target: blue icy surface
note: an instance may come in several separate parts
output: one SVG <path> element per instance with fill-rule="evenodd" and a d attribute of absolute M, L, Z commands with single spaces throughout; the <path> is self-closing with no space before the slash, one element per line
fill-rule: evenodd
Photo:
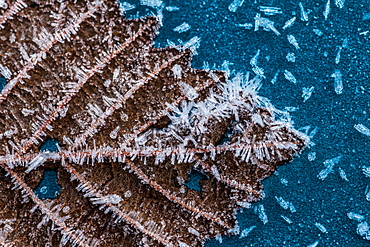
<path fill-rule="evenodd" d="M 43 177 L 39 184 L 35 189 L 34 191 L 36 195 L 37 196 L 41 199 L 55 199 L 56 197 L 60 192 L 62 188 L 61 187 L 58 183 L 56 171 L 52 170 L 45 170 L 43 176 Z"/>
<path fill-rule="evenodd" d="M 56 152 L 60 149 L 59 145 L 59 141 L 56 139 L 46 139 L 40 146 L 39 150 L 42 152 Z"/>
<path fill-rule="evenodd" d="M 5 77 L 0 76 L 0 91 L 3 89 L 6 83 L 7 82 Z"/>
<path fill-rule="evenodd" d="M 201 192 L 202 188 L 201 184 L 200 183 L 199 184 L 200 180 L 207 179 L 207 176 L 205 175 L 201 172 L 197 170 L 194 169 L 193 168 L 189 174 L 189 177 L 187 181 L 183 184 L 189 189 L 195 190 L 196 191 Z"/>
<path fill-rule="evenodd" d="M 35 194 L 41 199 L 55 199 L 56 197 L 60 192 L 62 188 L 58 183 L 57 171 L 55 170 L 45 170 L 42 178 L 39 184 L 34 190 Z M 60 149 L 58 140 L 54 139 L 46 139 L 40 146 L 39 150 L 42 152 L 56 152 Z"/>
<path fill-rule="evenodd" d="M 189 40 L 196 36 L 200 38 L 200 45 L 193 60 L 193 67 L 202 69 L 204 61 L 208 63 L 210 68 L 229 68 L 232 73 L 254 71 L 264 77 L 260 94 L 270 99 L 277 108 L 289 111 L 296 127 L 313 136 L 312 145 L 290 163 L 279 168 L 277 173 L 263 182 L 266 193 L 264 200 L 240 211 L 237 216 L 241 234 L 209 240 L 205 246 L 355 246 L 370 246 L 370 241 L 364 238 L 370 237 L 365 222 L 370 222 L 369 206 L 370 194 L 368 187 L 370 180 L 369 158 L 370 154 L 370 137 L 353 127 L 360 124 L 370 129 L 370 88 L 369 84 L 370 18 L 370 6 L 367 0 L 352 1 L 346 0 L 305 0 L 299 1 L 277 0 L 261 1 L 257 0 L 243 1 L 226 0 L 188 1 L 179 0 L 145 1 L 124 1 L 131 9 L 125 13 L 128 18 L 163 12 L 163 26 L 155 42 L 157 47 L 163 47 L 173 43 L 178 44 Z M 280 36 L 270 28 L 255 30 L 255 16 L 269 19 Z M 265 225 L 258 217 L 262 204 L 267 218 Z M 295 17 L 295 21 L 289 27 L 289 21 Z M 296 210 L 291 210 L 290 204 Z"/>

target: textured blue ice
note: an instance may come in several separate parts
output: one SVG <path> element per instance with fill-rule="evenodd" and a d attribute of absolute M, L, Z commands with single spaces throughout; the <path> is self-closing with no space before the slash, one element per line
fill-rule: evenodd
<path fill-rule="evenodd" d="M 304 0 L 300 1 L 276 0 L 262 1 L 254 0 L 246 1 L 233 12 L 229 12 L 229 6 L 234 0 L 217 1 L 213 0 L 201 1 L 163 0 L 163 26 L 156 40 L 156 46 L 161 47 L 167 46 L 167 39 L 177 44 L 179 39 L 186 41 L 196 36 L 202 39 L 193 62 L 193 67 L 202 68 L 204 60 L 212 67 L 220 68 L 224 60 L 229 61 L 229 67 L 236 72 L 245 72 L 254 70 L 249 61 L 260 51 L 257 62 L 258 68 L 263 68 L 264 84 L 259 94 L 268 97 L 274 105 L 281 109 L 289 109 L 296 128 L 302 128 L 310 133 L 316 127 L 318 131 L 312 140 L 315 144 L 306 150 L 292 162 L 279 168 L 278 173 L 263 182 L 266 193 L 266 198 L 249 209 L 242 210 L 237 215 L 240 231 L 252 229 L 249 234 L 233 236 L 207 242 L 206 246 L 308 246 L 318 241 L 318 246 L 370 246 L 370 241 L 365 240 L 355 232 L 359 222 L 349 219 L 347 213 L 356 213 L 364 216 L 364 221 L 370 221 L 369 203 L 366 199 L 365 192 L 370 180 L 362 172 L 363 166 L 369 166 L 370 146 L 370 137 L 359 133 L 353 126 L 360 123 L 370 128 L 370 88 L 369 84 L 370 20 L 370 6 L 367 0 L 352 1 L 334 0 Z M 274 26 L 280 33 L 279 37 L 273 31 L 254 30 L 254 17 L 258 14 L 274 22 Z M 127 1 L 136 7 L 127 12 L 128 17 L 147 15 L 151 12 L 157 14 L 157 9 L 141 5 L 139 1 Z M 341 155 L 341 159 L 332 169 L 325 179 L 319 179 L 318 174 L 325 169 L 328 160 Z M 258 205 L 263 205 L 269 222 L 263 224 L 253 209 Z M 281 197 L 295 206 L 296 213 L 285 209 L 278 204 L 276 197 Z M 274 15 L 266 15 L 259 6 L 271 6 L 280 8 L 282 13 Z M 342 75 L 343 90 L 334 87 L 335 72 L 339 70 Z M 191 29 L 180 33 L 172 30 L 186 21 Z M 296 16 L 292 25 L 283 30 L 284 23 Z M 295 84 L 284 76 L 289 71 L 296 79 Z M 295 47 L 289 35 L 293 35 L 299 47 Z M 326 228 L 327 233 L 321 232 L 319 223 Z M 271 83 L 277 71 L 280 71 L 276 78 L 275 83 Z M 306 99 L 304 103 L 303 93 Z"/>
<path fill-rule="evenodd" d="M 58 183 L 57 176 L 57 172 L 53 170 L 45 170 L 42 178 L 39 184 L 35 189 L 34 191 L 37 196 L 41 199 L 55 199 L 56 197 L 60 192 L 62 188 Z"/>
<path fill-rule="evenodd" d="M 189 177 L 187 181 L 183 184 L 189 188 L 187 189 L 191 189 L 196 191 L 201 192 L 202 188 L 201 184 L 198 182 L 203 179 L 207 179 L 207 176 L 201 172 L 197 170 L 194 169 L 193 168 L 189 174 Z"/>
<path fill-rule="evenodd" d="M 0 76 L 0 91 L 3 89 L 6 83 L 6 78 Z"/>
<path fill-rule="evenodd" d="M 39 184 L 34 190 L 35 194 L 41 199 L 55 199 L 56 197 L 60 192 L 62 188 L 58 183 L 57 172 L 56 170 L 45 170 L 43 174 L 43 176 Z M 59 144 L 58 140 L 54 139 L 46 139 L 40 146 L 39 150 L 42 152 L 55 152 L 59 150 Z"/>

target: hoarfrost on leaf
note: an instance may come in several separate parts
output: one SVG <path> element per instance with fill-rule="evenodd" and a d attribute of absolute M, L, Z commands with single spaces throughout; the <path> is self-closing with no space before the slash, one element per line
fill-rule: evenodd
<path fill-rule="evenodd" d="M 124 12 L 134 9 L 137 7 L 133 4 L 131 4 L 127 2 L 123 2 L 119 1 L 120 8 L 120 12 L 121 10 L 123 13 L 120 14 L 124 14 Z"/>
<path fill-rule="evenodd" d="M 257 57 L 253 67 L 259 76 L 251 79 L 240 74 L 229 80 L 230 70 L 226 61 L 224 71 L 199 70 L 191 68 L 191 59 L 200 43 L 196 36 L 187 42 L 169 43 L 170 47 L 156 49 L 153 45 L 153 40 L 161 25 L 163 0 L 140 0 L 141 5 L 157 8 L 158 15 L 126 20 L 122 15 L 136 6 L 125 2 L 117 4 L 112 1 L 35 1 L 24 11 L 26 4 L 21 0 L 17 0 L 11 8 L 11 16 L 0 27 L 12 30 L 10 36 L 5 35 L 2 40 L 5 45 L 0 47 L 0 73 L 11 80 L 5 81 L 3 76 L 0 82 L 6 88 L 1 92 L 0 151 L 0 165 L 7 175 L 0 183 L 3 199 L 0 203 L 0 208 L 17 208 L 17 221 L 11 233 L 15 241 L 30 240 L 29 246 L 72 245 L 80 246 L 111 245 L 118 242 L 130 246 L 201 246 L 206 237 L 237 233 L 236 210 L 264 197 L 261 180 L 276 170 L 277 166 L 292 160 L 293 156 L 308 144 L 309 139 L 305 134 L 295 130 L 288 115 L 275 109 L 266 98 L 257 95 L 264 69 L 257 67 Z M 58 168 L 58 180 L 64 187 L 55 201 L 39 199 L 33 189 L 42 170 Z M 201 193 L 186 190 L 186 177 L 193 168 L 207 174 Z M 257 16 L 256 27 L 279 34 L 271 20 Z M 55 139 L 60 138 L 62 145 L 54 150 L 43 150 L 43 142 L 48 138 Z M 267 223 L 265 208 L 261 205 L 255 209 L 263 223 Z M 273 8 L 261 8 L 266 15 L 281 12 Z M 0 211 L 0 222 L 10 214 Z M 182 32 L 189 27 L 185 25 L 175 30 Z M 166 7 L 166 11 L 177 11 L 177 7 Z M 292 212 L 296 209 L 290 203 L 288 207 Z M 32 23 L 31 30 L 24 27 Z M 41 184 L 42 192 L 48 189 Z"/>

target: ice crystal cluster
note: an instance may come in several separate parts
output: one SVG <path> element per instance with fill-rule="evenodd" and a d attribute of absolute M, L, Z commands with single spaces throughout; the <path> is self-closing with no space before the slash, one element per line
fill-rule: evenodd
<path fill-rule="evenodd" d="M 263 197 L 261 180 L 274 172 L 277 166 L 287 162 L 308 143 L 308 137 L 294 129 L 285 113 L 277 110 L 265 99 L 256 94 L 261 79 L 239 75 L 230 80 L 223 71 L 197 70 L 190 68 L 191 56 L 195 48 L 192 44 L 158 49 L 152 46 L 153 39 L 160 26 L 160 17 L 148 17 L 130 20 L 124 19 L 115 1 L 84 1 L 8 0 L 0 2 L 0 72 L 6 83 L 0 94 L 0 245 L 8 246 L 202 246 L 204 239 L 236 232 L 235 210 Z M 55 199 L 41 199 L 34 193 L 44 171 L 50 169 L 56 170 L 61 191 Z M 195 171 L 206 177 L 199 181 L 201 191 L 188 188 L 189 174 Z M 46 151 L 40 147 L 45 140 L 59 140 L 56 151 Z"/>

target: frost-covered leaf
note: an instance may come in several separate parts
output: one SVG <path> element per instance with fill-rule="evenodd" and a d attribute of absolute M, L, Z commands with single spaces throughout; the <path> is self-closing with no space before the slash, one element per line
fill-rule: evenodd
<path fill-rule="evenodd" d="M 152 17 L 130 20 L 124 19 L 115 1 L 58 1 L 14 0 L 1 3 L 0 16 L 0 71 L 6 83 L 0 94 L 0 244 L 15 246 L 202 246 L 204 239 L 235 232 L 235 209 L 260 199 L 263 195 L 261 180 L 272 174 L 277 166 L 287 162 L 308 143 L 308 136 L 293 129 L 287 117 L 279 120 L 277 111 L 268 100 L 256 95 L 261 81 L 238 75 L 231 80 L 223 71 L 197 70 L 190 68 L 191 57 L 200 40 L 196 37 L 181 45 L 158 49 L 153 47 L 153 39 L 160 26 L 160 18 Z M 43 170 L 56 169 L 58 176 L 58 184 L 62 189 L 55 199 L 39 199 L 35 190 L 42 178 Z M 200 191 L 191 189 L 189 174 L 195 170 L 204 176 L 199 181 Z M 258 25 L 278 33 L 268 18 L 257 17 Z M 162 1 L 140 1 L 144 6 L 162 7 Z M 268 222 L 263 206 L 256 208 L 263 222 Z M 59 141 L 54 148 L 44 148 L 49 139 Z M 287 79 L 296 81 L 294 76 L 285 71 Z M 133 9 L 133 5 L 123 3 L 125 9 Z M 290 203 L 289 210 L 296 211 Z"/>

